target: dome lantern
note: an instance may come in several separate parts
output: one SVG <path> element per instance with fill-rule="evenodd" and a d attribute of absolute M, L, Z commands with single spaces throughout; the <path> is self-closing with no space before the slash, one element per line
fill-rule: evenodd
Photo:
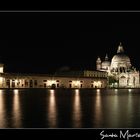
<path fill-rule="evenodd" d="M 105 60 L 106 61 L 108 61 L 108 55 L 106 53 Z"/>
<path fill-rule="evenodd" d="M 121 41 L 120 44 L 118 47 L 117 53 L 124 53 L 124 51 Z"/>

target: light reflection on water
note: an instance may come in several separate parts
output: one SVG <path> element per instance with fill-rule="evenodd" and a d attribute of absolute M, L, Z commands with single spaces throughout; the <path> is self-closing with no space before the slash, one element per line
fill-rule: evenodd
<path fill-rule="evenodd" d="M 49 98 L 48 111 L 48 115 L 49 127 L 51 127 L 52 128 L 57 126 L 57 118 L 56 103 L 55 94 L 55 90 L 51 90 L 53 89 L 49 90 Z"/>
<path fill-rule="evenodd" d="M 132 121 L 132 114 L 133 114 L 132 110 L 133 104 L 131 91 L 133 90 L 129 91 L 128 98 L 128 104 L 127 108 L 128 112 L 127 110 L 127 116 L 129 116 L 128 122 L 129 120 L 129 124 L 131 127 Z"/>
<path fill-rule="evenodd" d="M 128 89 L 129 92 L 133 91 L 131 90 L 133 89 Z"/>
<path fill-rule="evenodd" d="M 2 128 L 6 126 L 6 119 L 5 108 L 4 97 L 3 93 L 4 94 L 3 90 L 0 90 L 0 128 Z"/>
<path fill-rule="evenodd" d="M 19 97 L 20 96 L 19 93 L 18 89 L 16 89 L 12 92 L 14 92 L 13 103 L 13 112 L 12 110 L 13 118 L 13 123 L 11 123 L 15 126 L 14 127 L 20 128 L 22 126 L 21 121 L 21 111 Z"/>
<path fill-rule="evenodd" d="M 115 93 L 117 94 L 118 93 L 118 89 L 115 89 Z"/>
<path fill-rule="evenodd" d="M 77 127 L 81 127 L 81 114 L 82 116 L 81 109 L 81 105 L 80 96 L 80 92 L 77 88 L 74 92 L 76 92 L 74 94 L 73 107 L 73 111 L 72 115 L 73 119 L 73 126 L 77 128 Z"/>
<path fill-rule="evenodd" d="M 111 95 L 110 94 L 110 98 L 108 98 L 107 106 L 108 110 L 107 108 L 108 112 L 107 110 L 108 114 L 108 117 L 106 117 L 107 121 L 105 125 L 108 124 L 109 127 L 118 127 L 120 111 L 119 112 L 119 108 L 118 104 L 119 106 L 118 101 L 118 89 L 115 89 L 115 94 Z"/>
<path fill-rule="evenodd" d="M 101 95 L 100 90 L 96 90 L 96 94 L 95 103 L 95 115 L 94 113 L 95 117 L 94 122 L 96 127 L 99 127 L 102 120 L 101 121 L 101 117 L 102 115 L 101 116 L 102 110 L 101 112 L 102 108 L 101 100 L 101 96 L 100 93 Z"/>
<path fill-rule="evenodd" d="M 75 128 L 91 127 L 96 128 L 140 128 L 140 122 L 139 120 L 140 116 L 140 89 L 114 89 L 86 90 L 82 89 L 78 90 L 66 90 L 68 89 L 62 90 L 32 90 L 34 89 L 15 90 L 9 89 L 11 90 L 0 90 L 0 128 L 15 127 L 13 128 L 31 127 L 29 128 L 36 127 L 50 127 L 48 128 L 65 127 L 69 126 Z M 38 115 L 37 117 L 34 115 Z"/>

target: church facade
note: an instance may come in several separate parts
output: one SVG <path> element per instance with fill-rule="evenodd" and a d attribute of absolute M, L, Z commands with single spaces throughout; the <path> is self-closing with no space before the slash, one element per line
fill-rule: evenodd
<path fill-rule="evenodd" d="M 105 60 L 103 61 L 101 61 L 100 57 L 98 57 L 96 63 L 96 67 L 97 71 L 103 71 L 108 73 L 108 87 L 112 87 L 127 88 L 138 88 L 140 83 L 139 73 L 134 66 L 132 66 L 130 59 L 124 52 L 124 49 L 121 43 L 120 44 L 117 50 L 117 54 L 115 54 L 110 62 L 107 55 L 105 56 Z"/>

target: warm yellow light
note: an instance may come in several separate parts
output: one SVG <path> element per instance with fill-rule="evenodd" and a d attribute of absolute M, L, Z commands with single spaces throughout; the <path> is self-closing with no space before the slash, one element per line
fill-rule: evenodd
<path fill-rule="evenodd" d="M 81 103 L 80 98 L 79 89 L 75 89 L 75 91 L 73 103 L 73 107 L 72 112 L 73 110 L 72 115 L 73 122 L 75 129 L 76 127 L 80 128 L 81 126 L 81 118 L 82 120 L 81 116 L 82 118 L 81 113 L 82 115 L 81 110 Z"/>
<path fill-rule="evenodd" d="M 52 84 L 56 84 L 57 83 L 56 80 L 48 80 L 47 83 L 48 86 L 52 86 Z"/>
<path fill-rule="evenodd" d="M 50 91 L 51 94 L 54 94 L 54 90 L 52 88 Z"/>
<path fill-rule="evenodd" d="M 97 89 L 97 93 L 101 92 L 100 91 L 100 89 Z"/>
<path fill-rule="evenodd" d="M 4 91 L 0 89 L 0 94 L 4 93 L 2 92 Z"/>
<path fill-rule="evenodd" d="M 129 89 L 127 90 L 130 92 L 133 90 Z"/>
<path fill-rule="evenodd" d="M 49 97 L 48 108 L 47 112 L 48 110 L 48 120 L 50 127 L 53 127 L 51 128 L 56 127 L 57 119 L 57 110 L 56 103 L 55 94 L 54 90 L 49 90 L 50 92 Z"/>
<path fill-rule="evenodd" d="M 19 90 L 15 89 L 14 92 L 15 93 L 13 99 L 13 113 L 12 111 L 13 115 L 12 113 L 13 117 L 14 127 L 19 127 L 17 128 L 21 127 L 21 116 L 22 112 L 21 114 L 20 103 L 18 91 Z"/>
<path fill-rule="evenodd" d="M 6 126 L 6 122 L 7 122 L 6 118 L 5 109 L 5 105 L 6 105 L 4 101 L 3 90 L 0 90 L 0 127 L 3 128 Z"/>
<path fill-rule="evenodd" d="M 101 88 L 101 81 L 94 81 L 93 85 L 94 83 L 94 87 L 95 86 L 99 88 L 100 86 Z"/>
<path fill-rule="evenodd" d="M 19 93 L 18 89 L 14 89 L 14 94 L 18 94 Z"/>
<path fill-rule="evenodd" d="M 3 78 L 1 76 L 0 78 L 0 87 L 2 87 L 3 82 Z"/>
<path fill-rule="evenodd" d="M 2 83 L 3 78 L 1 76 L 0 79 L 0 83 Z"/>
<path fill-rule="evenodd" d="M 0 67 L 0 73 L 3 73 L 3 67 Z"/>
<path fill-rule="evenodd" d="M 73 86 L 77 87 L 80 86 L 80 81 L 72 81 Z"/>
<path fill-rule="evenodd" d="M 119 91 L 117 90 L 119 89 L 115 89 L 115 92 Z"/>
<path fill-rule="evenodd" d="M 129 83 L 129 86 L 132 86 L 132 83 Z"/>
<path fill-rule="evenodd" d="M 75 89 L 76 96 L 77 95 L 79 94 L 79 89 Z"/>

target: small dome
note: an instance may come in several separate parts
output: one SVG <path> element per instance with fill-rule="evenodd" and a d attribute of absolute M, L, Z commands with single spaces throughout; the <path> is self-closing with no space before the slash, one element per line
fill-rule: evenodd
<path fill-rule="evenodd" d="M 101 61 L 100 57 L 98 57 L 96 62 L 99 63 L 101 63 Z"/>
<path fill-rule="evenodd" d="M 105 59 L 106 60 L 102 62 L 102 69 L 108 69 L 110 66 L 110 61 L 108 59 L 108 55 L 106 53 Z"/>
<path fill-rule="evenodd" d="M 103 61 L 102 64 L 102 66 L 110 66 L 110 61 Z"/>
<path fill-rule="evenodd" d="M 102 64 L 102 69 L 107 69 L 110 65 L 110 61 L 103 61 Z"/>

